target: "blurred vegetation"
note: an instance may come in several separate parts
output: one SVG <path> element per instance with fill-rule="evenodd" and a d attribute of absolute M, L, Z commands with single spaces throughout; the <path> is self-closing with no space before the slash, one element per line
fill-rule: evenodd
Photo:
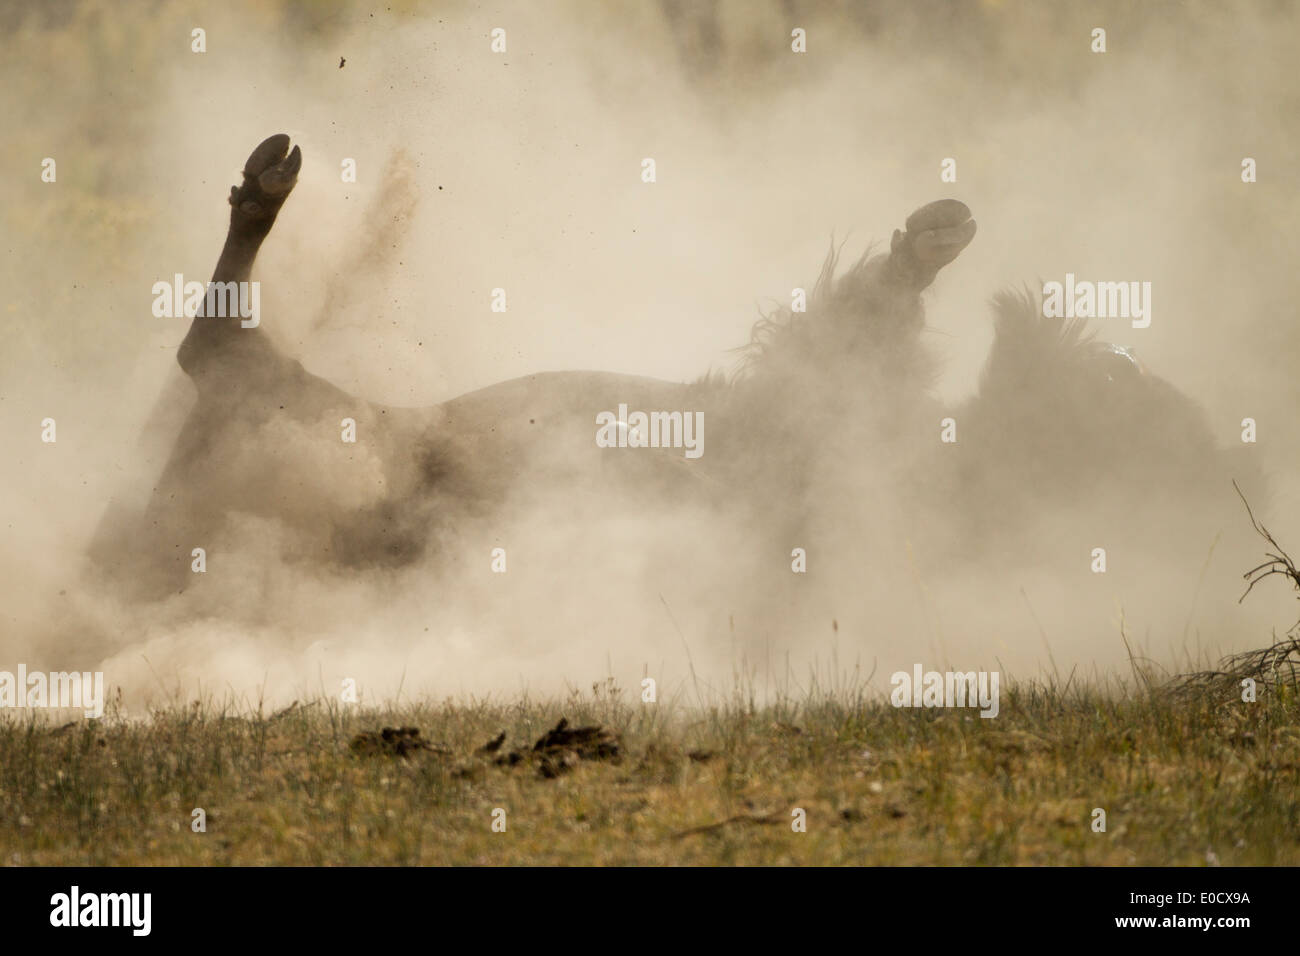
<path fill-rule="evenodd" d="M 1003 685 L 999 717 L 983 720 L 974 710 L 897 708 L 851 687 L 812 687 L 759 707 L 744 686 L 723 702 L 645 704 L 606 684 L 564 700 L 509 700 L 356 708 L 316 699 L 275 714 L 213 701 L 171 706 L 130 722 L 111 707 L 103 722 L 81 721 L 59 728 L 12 716 L 0 724 L 0 843 L 8 865 L 123 864 L 349 865 L 360 864 L 656 864 L 1295 865 L 1300 862 L 1300 708 L 1294 683 L 1263 681 L 1257 703 L 1242 703 L 1237 687 L 1215 693 L 1156 686 L 1139 666 L 1132 682 L 1103 688 L 1072 679 Z M 576 724 L 601 724 L 621 736 L 618 760 L 584 760 L 552 779 L 527 760 L 510 767 L 495 759 L 515 747 L 529 748 L 563 714 Z M 355 734 L 391 726 L 417 726 L 429 747 L 403 756 L 358 756 L 348 745 Z M 206 811 L 206 833 L 191 832 L 192 809 Z M 1093 808 L 1106 810 L 1106 833 L 1092 831 Z M 506 809 L 506 833 L 490 829 L 495 808 Z M 793 809 L 807 812 L 807 832 L 792 831 Z M 476 753 L 504 731 L 507 738 L 496 754 Z"/>

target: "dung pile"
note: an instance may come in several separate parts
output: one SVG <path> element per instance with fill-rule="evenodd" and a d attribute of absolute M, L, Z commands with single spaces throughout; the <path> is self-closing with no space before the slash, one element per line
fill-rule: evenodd
<path fill-rule="evenodd" d="M 622 754 L 621 743 L 616 734 L 598 725 L 570 728 L 566 718 L 561 718 L 554 728 L 548 731 L 529 749 L 518 749 L 496 757 L 494 763 L 499 766 L 512 766 L 524 762 L 535 763 L 541 776 L 550 779 L 569 771 L 582 760 L 619 760 Z M 481 749 L 479 753 L 488 754 L 497 752 L 505 740 L 504 732 Z"/>
<path fill-rule="evenodd" d="M 555 726 L 540 737 L 531 748 L 518 748 L 505 753 L 501 751 L 507 737 L 504 731 L 474 752 L 474 756 L 489 758 L 494 766 L 511 767 L 521 764 L 534 764 L 543 778 L 552 779 L 568 771 L 582 761 L 619 761 L 622 756 L 622 744 L 617 734 L 599 725 L 570 727 L 567 718 L 561 718 Z M 385 756 L 406 758 L 420 752 L 428 752 L 440 757 L 452 755 L 450 750 L 430 743 L 422 737 L 419 727 L 385 727 L 380 732 L 366 731 L 357 734 L 350 743 L 350 751 L 361 757 Z M 460 768 L 462 775 L 473 775 L 472 766 Z"/>
<path fill-rule="evenodd" d="M 443 748 L 438 747 L 421 738 L 419 727 L 398 727 L 400 728 L 386 727 L 379 732 L 366 731 L 357 734 L 350 743 L 351 752 L 359 756 L 387 756 L 406 757 L 418 751 L 426 751 L 442 755 L 450 753 Z"/>

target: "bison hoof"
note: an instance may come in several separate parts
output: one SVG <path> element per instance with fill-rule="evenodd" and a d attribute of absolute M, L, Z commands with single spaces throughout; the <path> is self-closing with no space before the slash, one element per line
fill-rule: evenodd
<path fill-rule="evenodd" d="M 971 217 L 969 208 L 958 200 L 946 199 L 933 202 L 919 209 L 907 218 L 904 230 L 895 232 L 891 246 L 891 253 L 922 287 L 930 283 L 939 269 L 955 259 L 972 240 L 976 231 L 976 223 Z"/>
<path fill-rule="evenodd" d="M 941 267 L 952 261 L 972 240 L 976 231 L 976 224 L 967 205 L 955 200 L 941 200 L 923 207 L 908 218 L 905 229 L 912 238 L 913 251 L 918 260 L 936 267 Z"/>
<path fill-rule="evenodd" d="M 289 151 L 290 138 L 283 133 L 266 138 L 249 156 L 243 171 L 244 181 L 241 186 L 231 188 L 230 204 L 251 219 L 266 219 L 274 216 L 296 183 L 301 164 L 301 150 L 296 146 Z"/>

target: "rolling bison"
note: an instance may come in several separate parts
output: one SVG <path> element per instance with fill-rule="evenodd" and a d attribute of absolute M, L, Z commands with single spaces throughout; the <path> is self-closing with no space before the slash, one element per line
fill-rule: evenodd
<path fill-rule="evenodd" d="M 703 515 L 702 535 L 735 555 L 735 586 L 769 589 L 773 568 L 788 577 L 794 548 L 834 553 L 844 569 L 837 586 L 880 565 L 866 555 L 907 552 L 929 567 L 973 560 L 1026 566 L 1095 543 L 1170 534 L 1205 502 L 1229 500 L 1231 468 L 1195 404 L 1145 369 L 1127 349 L 1093 340 L 1079 322 L 1046 317 L 1034 293 L 1003 293 L 994 299 L 996 335 L 977 393 L 960 407 L 945 406 L 933 394 L 941 363 L 925 339 L 922 294 L 972 240 L 977 228 L 965 204 L 946 198 L 917 210 L 881 253 L 867 255 L 839 274 L 836 252 L 829 255 L 804 311 L 783 310 L 759 322 L 736 373 L 684 384 L 593 371 L 539 374 L 509 381 L 427 408 L 387 407 L 360 399 L 311 374 L 236 316 L 197 314 L 177 356 L 199 395 L 144 512 L 107 517 L 96 548 L 102 562 L 144 596 L 185 589 L 194 546 L 240 548 L 241 515 L 275 523 L 277 556 L 288 567 L 351 574 L 413 565 L 477 562 L 527 520 L 563 529 L 579 527 L 616 550 L 618 516 Z M 280 134 L 255 148 L 230 196 L 230 228 L 212 282 L 249 282 L 254 259 L 296 181 L 302 153 Z"/>

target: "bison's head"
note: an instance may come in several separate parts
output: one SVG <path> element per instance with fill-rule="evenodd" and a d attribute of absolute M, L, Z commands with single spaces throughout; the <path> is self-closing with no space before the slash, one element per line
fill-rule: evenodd
<path fill-rule="evenodd" d="M 1198 404 L 1143 366 L 1132 349 L 1096 339 L 1083 321 L 1044 316 L 1037 296 L 1028 290 L 995 297 L 995 339 L 982 376 L 978 394 L 958 416 L 958 443 L 948 492 L 963 499 L 972 519 L 991 537 L 1052 514 L 1083 531 L 1122 527 L 1126 534 L 1139 535 L 1183 521 L 1180 515 L 1203 511 L 1210 502 L 1231 501 L 1232 461 L 1217 447 L 1206 417 Z"/>
<path fill-rule="evenodd" d="M 1163 379 L 1148 371 L 1129 347 L 1097 340 L 1083 320 L 1044 316 L 1037 297 L 1030 290 L 1002 293 L 994 299 L 995 339 L 982 376 L 979 395 L 971 409 L 978 440 L 994 445 L 1028 477 L 1068 488 L 1139 472 L 1176 485 L 1198 480 L 1207 455 L 1213 455 L 1214 440 L 1201 408 Z"/>

